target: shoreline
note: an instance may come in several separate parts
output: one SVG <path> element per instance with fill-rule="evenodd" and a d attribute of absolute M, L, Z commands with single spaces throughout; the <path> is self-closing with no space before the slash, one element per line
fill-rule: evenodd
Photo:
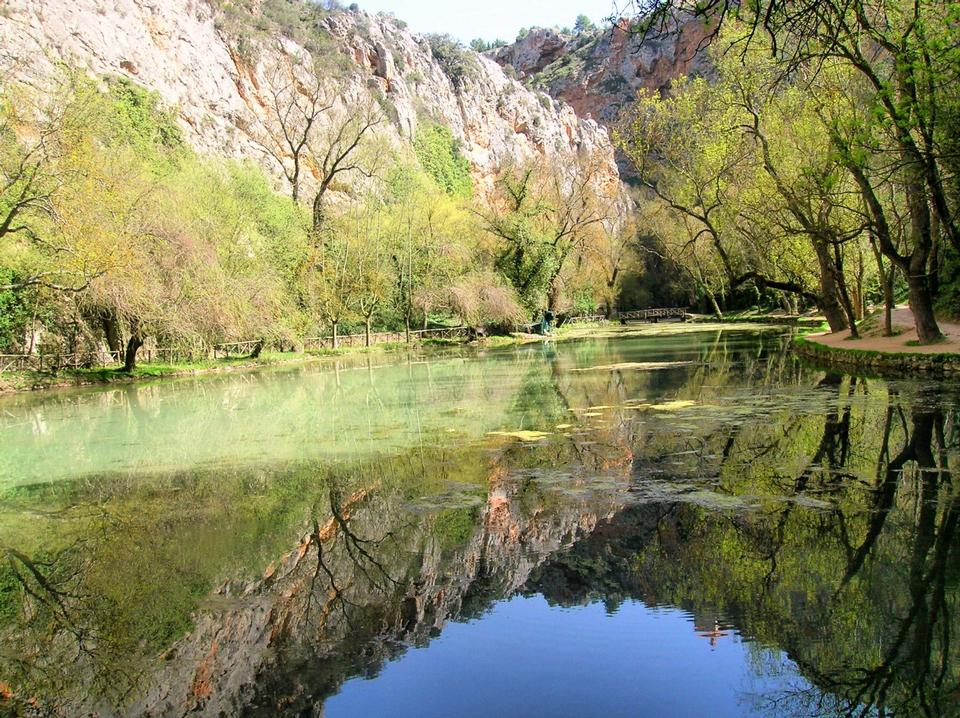
<path fill-rule="evenodd" d="M 465 340 L 406 344 L 382 344 L 369 347 L 349 347 L 321 352 L 266 352 L 257 359 L 244 358 L 211 360 L 192 364 L 142 364 L 130 375 L 119 369 L 108 367 L 94 369 L 64 370 L 60 373 L 16 372 L 0 376 L 0 398 L 54 390 L 119 385 L 239 372 L 247 372 L 276 367 L 290 367 L 364 356 L 411 354 L 424 355 L 434 353 L 441 356 L 445 350 L 468 349 L 472 351 L 496 350 L 547 342 L 563 342 L 582 339 L 609 339 L 627 337 L 659 336 L 682 333 L 743 330 L 760 331 L 774 328 L 776 324 L 749 321 L 709 322 L 667 322 L 621 326 L 614 322 L 596 324 L 568 325 L 549 336 L 519 333 L 487 338 L 478 342 L 470 342 Z"/>
<path fill-rule="evenodd" d="M 935 351 L 941 345 L 928 345 L 921 351 L 910 351 L 913 347 L 897 350 L 866 349 L 855 346 L 845 347 L 820 341 L 818 337 L 830 336 L 823 334 L 805 334 L 792 338 L 792 347 L 800 357 L 818 367 L 887 378 L 903 378 L 917 375 L 939 377 L 960 375 L 960 351 Z"/>
<path fill-rule="evenodd" d="M 169 364 L 140 364 L 133 373 L 127 373 L 116 367 L 102 367 L 94 369 L 64 370 L 58 373 L 24 372 L 11 372 L 8 376 L 0 375 L 0 397 L 20 395 L 53 390 L 130 384 L 239 372 L 248 372 L 266 368 L 287 367 L 317 363 L 352 356 L 397 353 L 399 349 L 392 347 L 381 347 L 348 348 L 341 351 L 328 351 L 324 353 L 304 352 L 265 352 L 257 359 L 242 357 L 234 359 L 221 359 L 195 363 Z"/>
<path fill-rule="evenodd" d="M 890 378 L 919 376 L 954 376 L 960 373 L 960 325 L 947 319 L 937 317 L 944 338 L 942 342 L 931 344 L 919 344 L 913 322 L 913 316 L 908 306 L 897 306 L 891 314 L 893 336 L 878 336 L 880 316 L 876 313 L 859 324 L 863 336 L 851 340 L 849 331 L 807 333 L 794 337 L 792 345 L 801 356 L 817 365 Z"/>

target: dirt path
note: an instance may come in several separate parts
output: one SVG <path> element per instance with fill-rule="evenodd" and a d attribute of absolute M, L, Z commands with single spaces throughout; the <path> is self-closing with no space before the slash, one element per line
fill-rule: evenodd
<path fill-rule="evenodd" d="M 808 335 L 807 339 L 832 347 L 899 353 L 960 353 L 960 323 L 938 320 L 938 325 L 948 341 L 939 344 L 915 346 L 908 343 L 918 341 L 911 310 L 906 305 L 896 307 L 892 315 L 893 330 L 902 332 L 892 337 L 872 336 L 854 340 L 848 339 L 850 331 L 843 331 L 832 334 L 827 333 Z"/>

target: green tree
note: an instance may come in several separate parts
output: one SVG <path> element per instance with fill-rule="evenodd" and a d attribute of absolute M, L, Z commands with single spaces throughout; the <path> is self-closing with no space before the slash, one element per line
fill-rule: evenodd
<path fill-rule="evenodd" d="M 581 14 L 576 17 L 574 25 L 574 32 L 579 35 L 588 32 L 590 32 L 596 29 L 596 25 L 591 21 L 589 17 L 584 14 Z"/>
<path fill-rule="evenodd" d="M 932 308 L 943 247 L 960 248 L 960 222 L 951 148 L 956 146 L 957 83 L 960 64 L 958 9 L 954 4 L 937 2 L 803 0 L 799 3 L 770 0 L 749 4 L 712 0 L 692 6 L 668 0 L 653 4 L 652 11 L 636 28 L 645 33 L 666 16 L 682 22 L 694 17 L 707 19 L 716 30 L 732 20 L 742 22 L 747 28 L 738 46 L 740 50 L 758 45 L 772 55 L 784 80 L 805 82 L 809 92 L 815 93 L 821 66 L 835 64 L 848 72 L 842 92 L 852 103 L 853 112 L 824 113 L 824 126 L 844 166 L 855 180 L 879 251 L 905 275 L 919 338 L 924 342 L 936 341 L 941 337 Z M 891 186 L 902 188 L 907 222 L 898 246 L 893 216 L 883 202 Z"/>
<path fill-rule="evenodd" d="M 559 168 L 542 163 L 504 169 L 497 183 L 497 192 L 489 208 L 479 212 L 485 228 L 494 241 L 492 249 L 494 266 L 511 284 L 528 310 L 535 310 L 545 305 L 556 311 L 561 298 L 562 278 L 568 262 L 577 259 L 604 231 L 604 221 L 610 217 L 615 199 L 601 187 L 597 158 L 581 157 L 568 176 Z"/>

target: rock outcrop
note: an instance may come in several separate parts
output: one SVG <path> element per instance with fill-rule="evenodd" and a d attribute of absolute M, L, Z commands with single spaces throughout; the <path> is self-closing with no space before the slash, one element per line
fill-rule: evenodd
<path fill-rule="evenodd" d="M 176 108 L 190 144 L 205 154 L 255 159 L 279 178 L 280 171 L 253 138 L 266 121 L 266 70 L 279 54 L 310 59 L 309 42 L 280 34 L 264 20 L 258 30 L 257 11 L 267 3 L 254 3 L 251 15 L 242 17 L 240 28 L 226 29 L 217 0 L 6 0 L 0 13 L 0 43 L 16 74 L 36 78 L 52 71 L 57 63 L 83 68 L 98 76 L 122 75 L 158 93 L 164 102 Z M 468 70 L 456 76 L 433 53 L 427 38 L 411 33 L 394 17 L 338 10 L 319 19 L 308 31 L 324 38 L 350 69 L 334 86 L 341 103 L 366 99 L 380 103 L 390 121 L 377 129 L 397 145 L 408 143 L 420 122 L 437 122 L 448 126 L 460 143 L 481 193 L 504 163 L 546 156 L 566 167 L 578 152 L 602 156 L 609 182 L 619 179 L 607 131 L 592 120 L 581 119 L 572 108 L 509 78 L 494 60 L 464 49 Z"/>
<path fill-rule="evenodd" d="M 688 22 L 677 32 L 652 32 L 644 35 L 632 30 L 630 22 L 622 21 L 611 27 L 574 35 L 563 34 L 553 29 L 536 28 L 514 43 L 497 50 L 491 54 L 501 65 L 512 67 L 520 80 L 529 87 L 543 89 L 553 97 L 573 107 L 580 116 L 594 119 L 608 127 L 615 124 L 624 108 L 631 104 L 640 90 L 665 90 L 677 77 L 708 74 L 711 68 L 704 47 L 708 29 L 700 22 Z"/>

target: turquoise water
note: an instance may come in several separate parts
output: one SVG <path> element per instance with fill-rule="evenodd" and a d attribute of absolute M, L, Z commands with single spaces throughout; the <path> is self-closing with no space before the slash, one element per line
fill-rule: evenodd
<path fill-rule="evenodd" d="M 951 470 L 960 458 L 960 393 L 954 384 L 926 380 L 894 382 L 835 375 L 797 363 L 779 330 L 632 336 L 372 362 L 361 356 L 351 362 L 6 398 L 0 404 L 0 542 L 6 553 L 0 572 L 0 679 L 9 689 L 1 710 L 56 715 L 260 715 L 395 716 L 951 715 L 957 713 L 957 491 Z"/>

